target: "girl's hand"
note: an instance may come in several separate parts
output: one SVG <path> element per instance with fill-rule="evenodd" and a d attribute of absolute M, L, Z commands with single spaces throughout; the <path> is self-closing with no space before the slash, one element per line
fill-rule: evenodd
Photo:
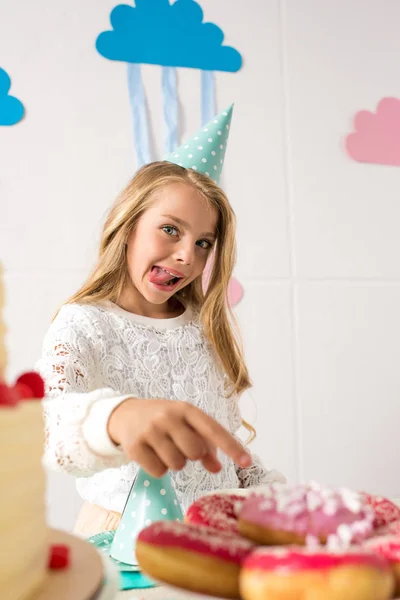
<path fill-rule="evenodd" d="M 183 469 L 187 460 L 200 460 L 207 471 L 214 473 L 220 471 L 221 465 L 216 456 L 217 447 L 242 467 L 251 465 L 251 457 L 227 430 L 201 410 L 186 402 L 159 399 L 153 400 L 143 400 L 131 398 L 118 405 L 110 417 L 108 425 L 109 434 L 114 443 L 121 446 L 130 459 L 140 464 L 146 472 L 155 477 L 161 477 L 168 469 L 177 470 Z"/>

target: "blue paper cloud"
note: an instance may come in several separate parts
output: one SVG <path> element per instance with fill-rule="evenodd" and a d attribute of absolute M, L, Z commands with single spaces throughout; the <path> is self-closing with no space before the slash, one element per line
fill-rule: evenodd
<path fill-rule="evenodd" d="M 235 48 L 223 45 L 224 33 L 219 27 L 211 23 L 203 23 L 203 11 L 199 4 L 193 0 L 177 0 L 171 5 L 168 0 L 136 0 L 136 6 L 118 5 L 111 11 L 110 20 L 113 30 L 101 33 L 97 38 L 96 47 L 99 53 L 108 59 L 141 64 L 153 64 L 172 67 L 186 67 L 206 70 L 235 72 L 240 69 L 242 62 L 241 55 Z"/>
<path fill-rule="evenodd" d="M 0 126 L 8 126 L 13 125 L 20 121 L 24 114 L 24 108 L 22 103 L 16 98 L 10 95 L 9 92 L 11 85 L 11 80 L 6 71 L 0 68 Z"/>

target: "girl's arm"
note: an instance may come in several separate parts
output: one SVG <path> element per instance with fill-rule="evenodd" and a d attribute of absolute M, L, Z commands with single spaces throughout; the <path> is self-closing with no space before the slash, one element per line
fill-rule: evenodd
<path fill-rule="evenodd" d="M 130 461 L 121 450 L 110 440 L 107 429 L 109 418 L 115 407 L 130 396 L 121 396 L 110 388 L 98 389 L 98 381 L 96 354 L 100 338 L 93 323 L 87 317 L 83 307 L 68 305 L 63 307 L 50 328 L 44 340 L 42 358 L 35 366 L 46 382 L 46 398 L 44 402 L 45 432 L 44 464 L 53 469 L 81 477 L 90 476 L 105 469 L 118 467 Z"/>

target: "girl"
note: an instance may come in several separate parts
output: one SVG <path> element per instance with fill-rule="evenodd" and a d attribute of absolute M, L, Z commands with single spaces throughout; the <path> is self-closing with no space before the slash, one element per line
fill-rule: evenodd
<path fill-rule="evenodd" d="M 112 208 L 105 223 L 97 265 L 80 290 L 61 308 L 44 340 L 43 355 L 37 367 L 47 383 L 45 460 L 48 466 L 77 476 L 77 490 L 85 501 L 74 531 L 87 536 L 116 527 L 139 464 L 152 476 L 161 476 L 170 468 L 173 484 L 184 511 L 199 496 L 213 490 L 251 486 L 270 481 L 285 481 L 279 473 L 266 470 L 255 456 L 251 457 L 234 435 L 242 424 L 237 397 L 250 386 L 249 375 L 229 320 L 227 300 L 227 290 L 234 263 L 235 220 L 233 211 L 224 193 L 211 177 L 194 168 L 186 168 L 170 162 L 155 162 L 139 170 Z M 202 274 L 212 252 L 213 266 L 207 292 L 203 295 Z"/>

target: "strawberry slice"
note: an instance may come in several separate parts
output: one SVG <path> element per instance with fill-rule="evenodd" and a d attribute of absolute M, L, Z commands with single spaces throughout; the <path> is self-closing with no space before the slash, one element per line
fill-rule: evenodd
<path fill-rule="evenodd" d="M 56 545 L 51 545 L 48 562 L 48 569 L 55 570 L 64 569 L 68 567 L 70 562 L 70 550 L 68 546 L 63 544 Z"/>

